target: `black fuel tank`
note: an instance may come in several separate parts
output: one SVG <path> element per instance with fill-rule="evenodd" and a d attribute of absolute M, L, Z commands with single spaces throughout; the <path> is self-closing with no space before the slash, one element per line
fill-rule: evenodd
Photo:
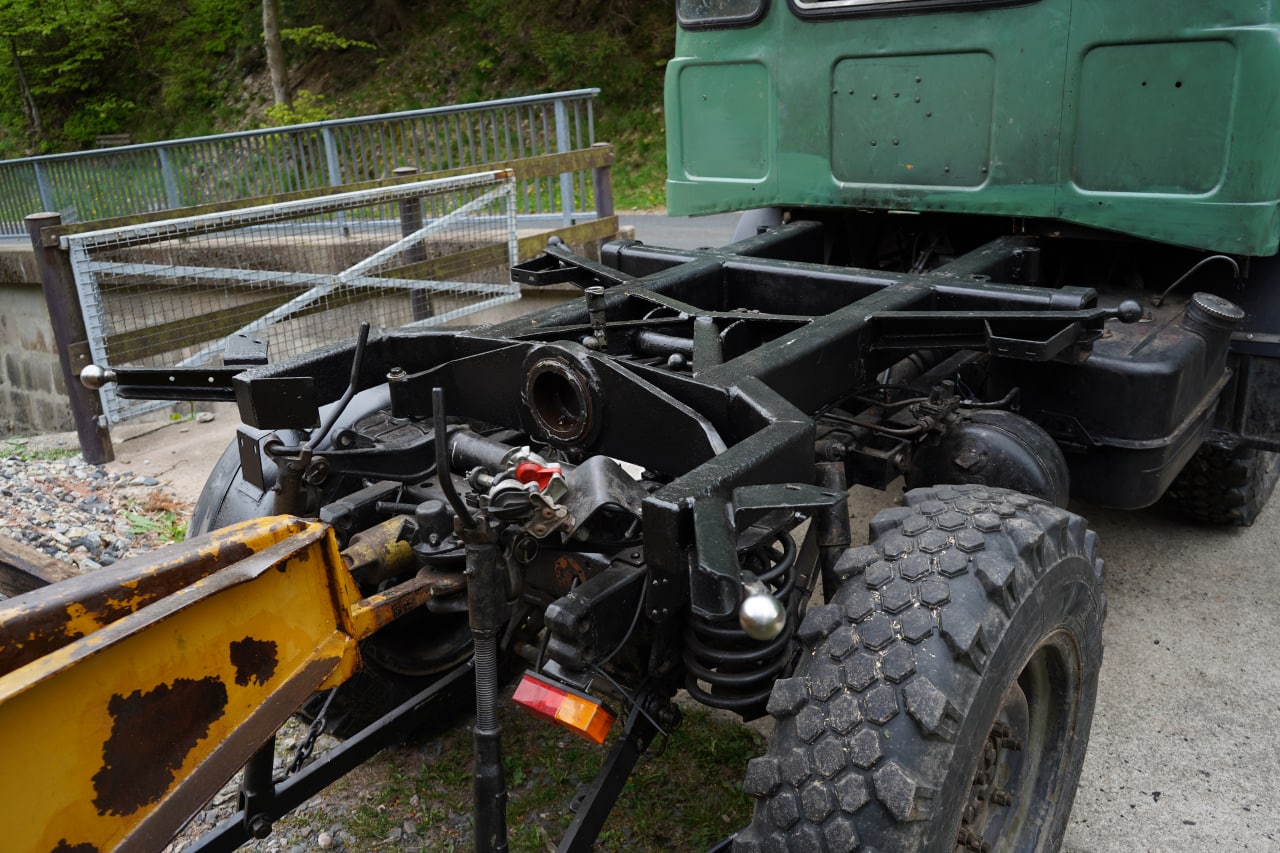
<path fill-rule="evenodd" d="M 1207 294 L 1155 308 L 1144 301 L 1144 319 L 1130 325 L 1111 320 L 1088 359 L 1079 364 L 1036 364 L 1000 359 L 993 360 L 990 393 L 998 397 L 1016 386 L 1021 388 L 1021 413 L 1042 426 L 1064 450 L 1071 474 L 1071 496 L 1104 506 L 1132 509 L 1154 504 L 1209 433 L 1218 399 L 1230 376 L 1225 360 L 1231 333 L 1239 324 L 1244 312 L 1227 300 Z M 1116 294 L 1108 302 L 1132 298 L 1135 294 Z"/>

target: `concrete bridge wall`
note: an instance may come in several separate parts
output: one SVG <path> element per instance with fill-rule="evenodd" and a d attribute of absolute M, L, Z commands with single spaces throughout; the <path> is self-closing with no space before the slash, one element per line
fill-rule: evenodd
<path fill-rule="evenodd" d="M 0 241 L 0 435 L 26 434 L 74 429 L 49 316 L 31 248 L 20 241 Z"/>

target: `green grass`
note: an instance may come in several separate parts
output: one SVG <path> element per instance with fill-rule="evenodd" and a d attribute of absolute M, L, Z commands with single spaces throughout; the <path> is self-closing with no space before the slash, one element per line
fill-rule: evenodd
<path fill-rule="evenodd" d="M 135 535 L 152 534 L 160 541 L 166 543 L 182 542 L 186 537 L 187 521 L 185 517 L 172 510 L 159 510 L 148 514 L 127 510 L 123 514 L 129 525 L 129 532 Z"/>
<path fill-rule="evenodd" d="M 658 108 L 646 106 L 631 110 L 611 120 L 602 119 L 597 128 L 597 136 L 600 141 L 613 143 L 615 153 L 615 163 L 611 170 L 615 208 L 619 210 L 651 210 L 665 207 L 666 154 L 663 118 Z"/>
<path fill-rule="evenodd" d="M 78 449 L 68 448 L 55 448 L 40 450 L 31 449 L 28 445 L 28 440 L 23 438 L 4 439 L 5 445 L 0 450 L 0 455 L 7 457 L 15 457 L 23 461 L 51 461 L 70 458 L 80 453 Z"/>
<path fill-rule="evenodd" d="M 749 821 L 750 802 L 740 788 L 747 761 L 763 751 L 763 738 L 755 731 L 700 707 L 685 709 L 685 721 L 667 740 L 657 739 L 628 781 L 598 839 L 597 850 L 662 851 L 703 851 Z M 339 785 L 375 785 L 356 805 L 338 815 L 318 817 L 314 809 L 287 817 L 276 826 L 275 836 L 303 844 L 315 842 L 303 829 L 338 825 L 352 835 L 347 848 L 372 853 L 405 849 L 406 837 L 394 838 L 407 821 L 417 825 L 418 850 L 436 853 L 472 850 L 472 736 L 468 721 L 437 737 L 385 751 L 359 771 L 362 776 Z M 500 708 L 505 775 L 508 789 L 507 826 L 512 853 L 533 853 L 555 848 L 573 818 L 567 804 L 594 776 L 624 725 L 620 719 L 602 747 L 521 711 L 507 699 Z"/>

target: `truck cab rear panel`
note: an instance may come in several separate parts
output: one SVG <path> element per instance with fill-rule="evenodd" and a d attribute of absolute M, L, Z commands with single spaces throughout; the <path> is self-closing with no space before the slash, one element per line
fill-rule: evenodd
<path fill-rule="evenodd" d="M 668 206 L 677 215 L 771 206 L 850 207 L 1059 219 L 1181 246 L 1247 255 L 1274 255 L 1280 235 L 1280 164 L 1272 144 L 1280 130 L 1280 11 L 1268 4 L 1122 2 L 1101 4 L 1064 0 L 940 5 L 919 0 L 887 3 L 772 2 L 753 23 L 680 29 L 667 76 Z"/>

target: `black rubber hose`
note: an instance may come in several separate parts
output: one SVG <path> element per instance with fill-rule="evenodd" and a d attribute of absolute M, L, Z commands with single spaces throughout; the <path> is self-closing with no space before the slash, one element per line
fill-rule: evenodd
<path fill-rule="evenodd" d="M 349 384 L 338 404 L 332 411 L 329 417 L 309 440 L 303 448 L 309 451 L 315 450 L 329 433 L 357 391 L 359 378 L 370 329 L 370 324 L 362 321 L 354 353 L 351 374 Z"/>
<path fill-rule="evenodd" d="M 432 402 L 434 425 L 436 465 L 441 488 L 453 509 L 465 527 L 470 528 L 476 526 L 473 517 L 454 487 L 448 456 L 448 438 L 443 388 L 435 387 L 432 392 Z"/>

